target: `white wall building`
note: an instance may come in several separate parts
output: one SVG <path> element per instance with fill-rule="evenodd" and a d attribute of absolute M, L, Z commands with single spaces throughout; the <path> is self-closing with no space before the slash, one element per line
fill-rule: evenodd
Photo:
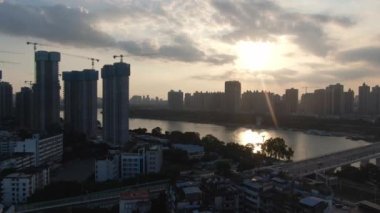
<path fill-rule="evenodd" d="M 95 180 L 96 182 L 100 182 L 119 179 L 120 173 L 120 155 L 111 155 L 104 159 L 96 160 L 95 163 Z"/>
<path fill-rule="evenodd" d="M 120 194 L 119 211 L 121 213 L 130 213 L 137 212 L 146 213 L 151 211 L 151 205 L 150 196 L 148 191 L 134 191 L 130 192 L 124 192 Z"/>
<path fill-rule="evenodd" d="M 3 152 L 8 154 L 15 153 L 33 153 L 35 161 L 33 166 L 37 166 L 45 164 L 50 164 L 54 162 L 61 162 L 63 155 L 63 135 L 61 134 L 54 136 L 46 138 L 40 139 L 38 134 L 34 134 L 32 138 L 26 139 L 24 141 L 18 140 L 20 141 L 0 141 L 0 146 Z"/>
<path fill-rule="evenodd" d="M 10 174 L 3 178 L 1 182 L 2 199 L 2 203 L 6 205 L 16 204 L 20 203 L 24 203 L 27 201 L 28 197 L 32 195 L 36 190 L 44 187 L 49 184 L 50 180 L 49 174 L 50 172 L 48 168 L 40 169 L 40 170 L 20 172 Z"/>
<path fill-rule="evenodd" d="M 161 146 L 154 146 L 141 148 L 136 152 L 116 154 L 111 158 L 109 156 L 107 159 L 99 160 L 95 161 L 95 181 L 99 182 L 121 178 L 122 179 L 134 177 L 138 175 L 152 173 L 156 173 L 160 172 L 162 165 L 162 151 Z"/>

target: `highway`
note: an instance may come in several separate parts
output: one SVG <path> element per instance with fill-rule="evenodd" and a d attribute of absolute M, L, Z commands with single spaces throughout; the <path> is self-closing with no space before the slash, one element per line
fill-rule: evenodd
<path fill-rule="evenodd" d="M 55 200 L 40 202 L 27 204 L 19 206 L 16 206 L 16 211 L 21 213 L 26 212 L 33 212 L 46 210 L 55 208 L 59 208 L 73 206 L 88 204 L 95 203 L 109 202 L 111 200 L 115 200 L 115 202 L 118 202 L 120 195 L 120 193 L 125 191 L 134 190 L 145 189 L 153 193 L 156 192 L 166 190 L 169 184 L 169 180 L 164 180 L 160 181 L 156 181 L 143 184 L 128 186 L 120 188 L 107 190 L 88 194 L 84 195 Z"/>
<path fill-rule="evenodd" d="M 329 169 L 333 169 L 342 166 L 347 165 L 358 162 L 373 159 L 380 158 L 380 143 L 375 143 L 362 147 L 356 148 L 334 153 L 328 154 L 321 156 L 301 161 L 293 162 L 280 165 L 276 166 L 268 167 L 269 168 L 281 171 L 286 172 L 291 175 L 296 177 L 300 177 L 312 174 L 318 172 L 322 172 Z"/>

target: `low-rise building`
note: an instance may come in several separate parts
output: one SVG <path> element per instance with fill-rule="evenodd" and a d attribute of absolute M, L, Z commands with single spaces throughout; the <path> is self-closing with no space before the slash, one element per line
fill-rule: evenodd
<path fill-rule="evenodd" d="M 18 170 L 24 169 L 30 167 L 35 166 L 35 162 L 33 153 L 14 153 L 11 155 L 6 155 L 0 156 L 0 172 L 5 169 L 13 169 L 11 168 Z"/>
<path fill-rule="evenodd" d="M 229 179 L 223 177 L 217 176 L 213 176 L 208 178 L 203 178 L 201 186 L 202 190 L 204 193 L 204 202 L 215 212 L 240 212 L 240 199 L 241 193 L 237 185 L 236 185 Z"/>
<path fill-rule="evenodd" d="M 95 164 L 95 181 L 98 182 L 102 182 L 110 180 L 114 180 L 119 179 L 120 173 L 120 155 L 116 154 L 113 155 L 111 154 L 106 157 L 107 158 L 101 159 L 96 159 Z"/>
<path fill-rule="evenodd" d="M 62 161 L 63 153 L 63 135 L 61 134 L 49 137 L 44 138 L 40 138 L 39 134 L 35 134 L 32 138 L 28 138 L 24 140 L 22 140 L 16 137 L 10 138 L 4 140 L 0 140 L 1 153 L 5 154 L 22 153 L 33 153 L 35 161 L 33 166 L 38 166 L 46 164 L 50 164 Z"/>
<path fill-rule="evenodd" d="M 160 172 L 162 165 L 162 150 L 160 145 L 155 145 L 151 146 L 147 146 L 139 148 L 136 152 L 128 152 L 116 153 L 107 157 L 108 158 L 96 160 L 95 165 L 95 181 L 100 182 L 110 180 L 131 178 L 139 175 L 152 173 L 156 173 Z"/>
<path fill-rule="evenodd" d="M 204 147 L 202 146 L 190 144 L 172 144 L 172 146 L 173 148 L 185 151 L 187 154 L 189 159 L 201 159 L 204 155 L 205 154 Z"/>
<path fill-rule="evenodd" d="M 151 203 L 150 196 L 148 191 L 140 190 L 142 191 L 132 191 L 124 192 L 120 194 L 119 211 L 121 213 L 132 213 L 137 212 L 142 213 L 146 213 L 151 211 Z"/>
<path fill-rule="evenodd" d="M 50 173 L 49 168 L 28 168 L 30 169 L 23 170 L 18 172 L 12 173 L 4 177 L 1 182 L 2 202 L 3 204 L 8 205 L 14 204 L 25 203 L 27 200 L 36 190 L 41 189 L 48 185 L 50 181 Z"/>

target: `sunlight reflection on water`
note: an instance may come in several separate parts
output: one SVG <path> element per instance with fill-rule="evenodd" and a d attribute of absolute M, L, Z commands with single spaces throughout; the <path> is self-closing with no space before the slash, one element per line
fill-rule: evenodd
<path fill-rule="evenodd" d="M 235 132 L 235 136 L 236 142 L 237 142 L 242 145 L 253 146 L 253 149 L 255 153 L 260 152 L 261 150 L 261 146 L 264 142 L 266 140 L 270 138 L 270 134 L 268 132 L 264 131 L 256 131 L 256 130 L 241 128 L 243 129 L 240 129 Z"/>

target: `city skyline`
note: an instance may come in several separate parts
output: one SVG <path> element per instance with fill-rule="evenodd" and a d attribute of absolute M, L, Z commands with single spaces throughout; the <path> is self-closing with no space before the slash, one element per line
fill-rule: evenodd
<path fill-rule="evenodd" d="M 344 7 L 340 7 L 341 2 L 322 1 L 317 4 L 304 1 L 224 1 L 181 2 L 171 1 L 152 2 L 148 1 L 64 1 L 44 1 L 5 0 L 0 2 L 0 39 L 2 43 L 1 51 L 14 51 L 22 54 L 12 54 L 0 53 L 0 60 L 17 62 L 21 64 L 1 64 L 4 80 L 13 83 L 15 92 L 25 85 L 24 80 L 34 80 L 33 57 L 33 49 L 26 45 L 25 41 L 36 41 L 49 45 L 39 47 L 38 50 L 57 51 L 63 53 L 59 72 L 91 68 L 91 61 L 68 55 L 71 54 L 102 59 L 94 65 L 97 71 L 104 65 L 115 62 L 111 55 L 124 53 L 130 56 L 125 59 L 132 67 L 131 95 L 149 94 L 163 98 L 170 89 L 179 89 L 194 93 L 200 85 L 208 91 L 223 91 L 222 82 L 229 80 L 238 80 L 243 84 L 242 90 L 270 90 L 281 94 L 287 88 L 295 87 L 302 91 L 305 86 L 322 88 L 326 85 L 340 83 L 354 90 L 358 94 L 357 85 L 364 83 L 375 86 L 379 80 L 378 63 L 380 56 L 380 31 L 376 27 L 376 21 L 380 18 L 377 12 L 380 7 L 380 3 L 372 0 L 344 2 Z M 102 94 L 100 80 L 98 86 L 98 94 Z"/>

